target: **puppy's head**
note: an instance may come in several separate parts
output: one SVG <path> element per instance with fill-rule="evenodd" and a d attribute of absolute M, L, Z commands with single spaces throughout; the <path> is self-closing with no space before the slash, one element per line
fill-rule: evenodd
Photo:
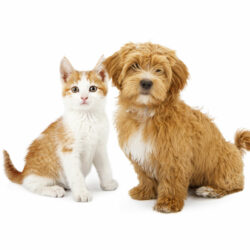
<path fill-rule="evenodd" d="M 158 105 L 167 100 L 173 100 L 185 86 L 188 76 L 188 72 L 184 63 L 177 58 L 174 51 L 159 45 L 148 43 L 138 44 L 128 43 L 117 52 L 105 60 L 104 64 L 110 77 L 112 78 L 113 83 L 120 91 L 120 98 L 125 101 L 133 105 L 144 106 L 142 105 L 153 106 Z"/>

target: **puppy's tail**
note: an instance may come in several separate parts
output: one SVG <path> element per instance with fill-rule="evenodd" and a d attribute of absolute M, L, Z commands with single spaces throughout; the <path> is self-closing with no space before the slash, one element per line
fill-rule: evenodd
<path fill-rule="evenodd" d="M 235 135 L 235 144 L 238 149 L 243 153 L 244 153 L 244 149 L 250 151 L 250 131 L 244 130 L 238 130 Z"/>
<path fill-rule="evenodd" d="M 7 151 L 4 150 L 3 152 L 4 158 L 4 164 L 5 172 L 9 180 L 13 182 L 18 184 L 22 184 L 23 178 L 23 173 L 18 171 L 14 166 Z"/>

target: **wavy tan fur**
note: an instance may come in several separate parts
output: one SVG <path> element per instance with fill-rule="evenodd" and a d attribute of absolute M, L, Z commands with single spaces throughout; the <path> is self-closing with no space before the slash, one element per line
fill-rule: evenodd
<path fill-rule="evenodd" d="M 174 51 L 159 45 L 150 43 L 136 44 L 129 42 L 111 56 L 107 58 L 104 64 L 114 85 L 120 90 L 116 120 L 116 124 L 120 146 L 133 164 L 139 180 L 139 185 L 130 190 L 131 197 L 138 200 L 157 199 L 155 210 L 162 212 L 176 212 L 182 210 L 189 187 L 196 187 L 196 195 L 218 198 L 230 193 L 242 190 L 244 185 L 243 170 L 243 165 L 241 153 L 242 148 L 250 150 L 250 131 L 239 132 L 236 134 L 235 145 L 226 141 L 212 120 L 198 110 L 191 108 L 179 99 L 179 93 L 185 87 L 189 74 L 186 66 L 176 55 Z M 143 95 L 140 81 L 145 78 L 152 81 L 153 85 L 147 95 Z"/>

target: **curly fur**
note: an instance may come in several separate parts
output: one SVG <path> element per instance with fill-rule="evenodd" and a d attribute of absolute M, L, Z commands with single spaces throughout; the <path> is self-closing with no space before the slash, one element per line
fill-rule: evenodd
<path fill-rule="evenodd" d="M 174 51 L 159 45 L 148 43 L 140 44 L 128 43 L 106 60 L 104 64 L 114 85 L 120 90 L 116 123 L 120 146 L 133 164 L 139 180 L 139 185 L 130 191 L 131 198 L 141 200 L 158 198 L 154 209 L 161 212 L 176 212 L 182 210 L 189 186 L 197 188 L 196 194 L 200 196 L 217 198 L 230 193 L 242 190 L 244 185 L 242 156 L 241 152 L 243 148 L 250 151 L 250 130 L 236 133 L 235 145 L 226 141 L 214 123 L 205 115 L 198 110 L 193 109 L 180 100 L 179 93 L 185 87 L 189 74 L 186 66 L 176 55 Z M 145 78 L 151 80 L 153 84 L 149 92 L 145 96 L 140 85 L 140 81 Z"/>

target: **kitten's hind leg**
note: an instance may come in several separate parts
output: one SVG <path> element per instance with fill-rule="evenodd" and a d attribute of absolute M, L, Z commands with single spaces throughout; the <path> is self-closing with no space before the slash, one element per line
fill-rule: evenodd
<path fill-rule="evenodd" d="M 64 196 L 65 192 L 64 188 L 56 184 L 54 180 L 50 178 L 38 176 L 36 175 L 28 175 L 23 181 L 23 186 L 30 191 L 41 195 L 53 197 L 62 197 Z"/>

